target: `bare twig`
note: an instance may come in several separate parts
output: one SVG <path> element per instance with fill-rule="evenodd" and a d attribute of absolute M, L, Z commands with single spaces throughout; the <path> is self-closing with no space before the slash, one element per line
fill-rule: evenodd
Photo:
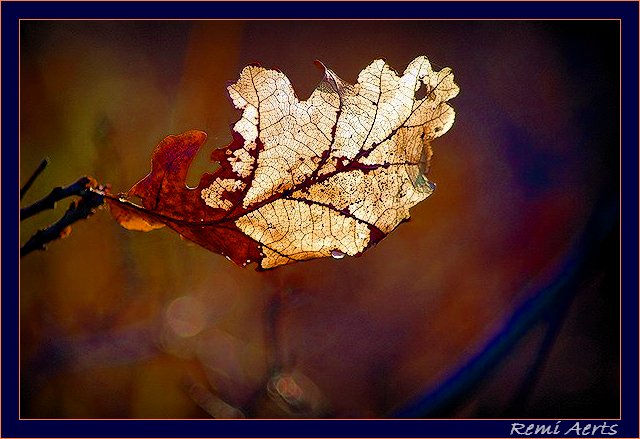
<path fill-rule="evenodd" d="M 82 177 L 72 184 L 63 188 L 59 187 L 54 189 L 49 195 L 30 206 L 21 210 L 21 220 L 46 209 L 53 208 L 55 202 L 64 198 L 75 195 L 81 198 L 72 202 L 62 218 L 49 226 L 36 232 L 20 249 L 20 257 L 24 256 L 35 250 L 45 250 L 48 243 L 66 236 L 70 233 L 70 226 L 77 221 L 88 217 L 94 213 L 97 207 L 104 203 L 104 187 L 94 189 L 95 181 L 89 177 Z M 23 214 L 24 210 L 28 214 Z"/>
<path fill-rule="evenodd" d="M 31 176 L 21 189 L 20 192 L 20 200 L 22 200 L 26 193 L 40 174 L 44 171 L 49 162 L 49 158 L 44 158 Z"/>
<path fill-rule="evenodd" d="M 20 210 L 20 221 L 24 220 L 47 209 L 54 209 L 56 202 L 71 196 L 82 196 L 85 191 L 90 187 L 92 180 L 91 178 L 85 176 L 80 178 L 75 182 L 65 187 L 55 187 L 47 196 Z"/>

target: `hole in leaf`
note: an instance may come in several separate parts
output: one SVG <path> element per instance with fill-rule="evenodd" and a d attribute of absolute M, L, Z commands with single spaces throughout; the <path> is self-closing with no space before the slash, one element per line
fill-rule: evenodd
<path fill-rule="evenodd" d="M 415 98 L 416 100 L 420 100 L 424 99 L 427 95 L 427 88 L 425 84 L 423 83 L 422 82 L 420 86 L 418 89 L 415 94 Z"/>
<path fill-rule="evenodd" d="M 203 147 L 198 152 L 189 168 L 187 175 L 186 182 L 187 187 L 194 188 L 198 186 L 200 179 L 204 173 L 213 173 L 220 168 L 220 164 L 217 162 L 212 162 L 209 158 L 211 151 L 209 148 Z"/>

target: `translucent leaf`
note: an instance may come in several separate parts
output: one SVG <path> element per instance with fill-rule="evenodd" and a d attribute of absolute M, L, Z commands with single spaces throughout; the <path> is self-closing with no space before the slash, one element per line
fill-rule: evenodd
<path fill-rule="evenodd" d="M 447 102 L 459 92 L 449 68 L 434 72 L 426 57 L 418 57 L 410 63 L 403 75 L 399 75 L 382 60 L 375 60 L 361 72 L 355 85 L 348 84 L 324 66 L 324 77 L 307 101 L 298 100 L 287 77 L 281 72 L 253 65 L 244 68 L 238 81 L 228 87 L 230 98 L 243 115 L 233 128 L 234 142 L 212 152 L 212 159 L 222 165 L 214 174 L 204 174 L 196 188 L 187 188 L 185 181 L 189 165 L 206 139 L 206 133 L 193 131 L 165 138 L 153 152 L 151 173 L 131 188 L 127 196 L 141 198 L 142 206 L 113 198 L 108 202 L 116 208 L 116 218 L 123 226 L 146 230 L 165 224 L 189 239 L 242 265 L 256 261 L 262 269 L 320 257 L 357 256 L 378 242 L 409 217 L 409 209 L 430 195 L 436 186 L 427 179 L 431 151 L 430 141 L 446 132 L 453 124 L 454 112 Z"/>

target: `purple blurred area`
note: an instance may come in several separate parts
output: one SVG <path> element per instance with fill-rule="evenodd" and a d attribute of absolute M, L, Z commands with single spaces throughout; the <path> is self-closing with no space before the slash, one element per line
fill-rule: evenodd
<path fill-rule="evenodd" d="M 164 136 L 196 128 L 210 136 L 189 173 L 193 185 L 204 171 L 215 168 L 207 159 L 211 150 L 231 142 L 230 126 L 240 117 L 227 98 L 225 86 L 237 78 L 242 67 L 253 62 L 285 72 L 301 100 L 308 97 L 323 74 L 312 64 L 317 58 L 348 82 L 354 83 L 360 70 L 380 56 L 400 73 L 414 57 L 425 54 L 436 68 L 451 67 L 462 92 L 451 103 L 457 112 L 453 129 L 433 143 L 434 155 L 429 178 L 438 185 L 435 194 L 411 210 L 412 219 L 360 258 L 314 260 L 263 272 L 238 267 L 164 229 L 148 233 L 126 232 L 104 211 L 74 226 L 71 236 L 21 260 L 21 417 L 26 418 L 93 418 L 308 417 L 373 418 L 390 416 L 433 390 L 482 350 L 503 328 L 515 310 L 563 272 L 571 247 L 585 238 L 584 228 L 603 200 L 613 200 L 617 211 L 597 230 L 604 239 L 581 278 L 549 352 L 525 398 L 516 398 L 537 358 L 548 326 L 542 318 L 499 363 L 442 415 L 446 417 L 617 417 L 619 412 L 619 21 L 21 21 L 20 182 L 24 182 L 45 155 L 52 162 L 24 199 L 25 205 L 86 173 L 122 192 L 148 173 L 151 151 Z M 63 214 L 66 201 L 55 210 L 21 223 L 21 242 Z"/>

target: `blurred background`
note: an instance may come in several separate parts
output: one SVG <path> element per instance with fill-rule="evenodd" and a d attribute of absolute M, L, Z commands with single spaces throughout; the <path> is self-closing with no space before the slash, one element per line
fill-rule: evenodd
<path fill-rule="evenodd" d="M 452 102 L 457 118 L 452 130 L 434 142 L 430 179 L 438 184 L 435 194 L 412 209 L 412 218 L 360 258 L 314 260 L 259 273 L 184 241 L 169 229 L 145 233 L 125 231 L 104 211 L 74 226 L 72 235 L 20 260 L 21 417 L 26 418 L 68 418 L 337 417 L 341 418 L 414 417 L 570 417 L 601 418 L 619 416 L 619 21 L 41 21 L 21 20 L 20 183 L 24 183 L 44 156 L 52 161 L 22 202 L 26 205 L 86 174 L 123 192 L 149 172 L 151 151 L 164 136 L 192 129 L 206 130 L 210 138 L 190 171 L 191 184 L 214 165 L 207 161 L 211 150 L 231 142 L 230 126 L 238 119 L 224 88 L 252 61 L 285 72 L 301 100 L 307 98 L 323 75 L 312 63 L 317 58 L 351 84 L 365 65 L 381 56 L 400 73 L 414 57 L 425 54 L 436 68 L 451 67 L 462 92 Z M 21 223 L 21 242 L 62 215 L 69 199 L 56 208 Z"/>

